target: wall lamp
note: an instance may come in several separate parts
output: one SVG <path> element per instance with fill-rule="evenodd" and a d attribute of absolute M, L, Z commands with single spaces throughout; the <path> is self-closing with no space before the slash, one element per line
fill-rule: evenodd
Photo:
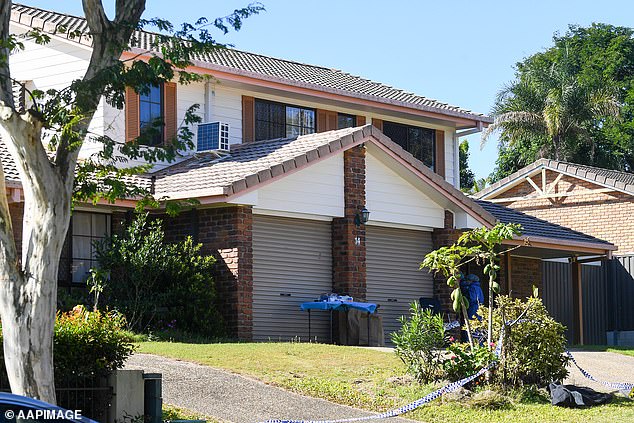
<path fill-rule="evenodd" d="M 370 213 L 365 206 L 360 212 L 355 215 L 355 219 L 354 221 L 356 226 L 358 227 L 368 222 Z"/>

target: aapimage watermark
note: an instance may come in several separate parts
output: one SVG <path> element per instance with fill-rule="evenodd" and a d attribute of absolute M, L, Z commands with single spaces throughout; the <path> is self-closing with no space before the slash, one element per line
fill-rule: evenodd
<path fill-rule="evenodd" d="M 30 421 L 35 420 L 35 421 L 44 420 L 79 420 L 82 416 L 81 410 L 48 409 L 17 409 L 15 410 L 9 409 L 4 412 L 4 416 L 6 420 Z"/>

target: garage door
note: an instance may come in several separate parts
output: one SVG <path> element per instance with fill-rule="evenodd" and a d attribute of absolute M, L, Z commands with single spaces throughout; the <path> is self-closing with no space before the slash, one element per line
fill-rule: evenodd
<path fill-rule="evenodd" d="M 367 300 L 380 305 L 379 311 L 382 316 L 386 342 L 390 341 L 390 333 L 401 328 L 398 319 L 401 315 L 409 315 L 409 305 L 421 297 L 433 297 L 433 276 L 425 270 L 418 270 L 419 266 L 425 255 L 432 250 L 431 232 L 367 226 L 366 231 L 367 263 Z"/>
<path fill-rule="evenodd" d="M 308 340 L 308 313 L 300 311 L 299 307 L 301 303 L 318 298 L 320 294 L 332 291 L 332 261 L 331 226 L 330 222 L 263 216 L 254 216 L 253 235 L 253 339 L 260 341 L 286 341 L 294 339 Z M 329 313 L 313 310 L 311 318 L 311 337 L 323 342 L 329 340 Z"/>

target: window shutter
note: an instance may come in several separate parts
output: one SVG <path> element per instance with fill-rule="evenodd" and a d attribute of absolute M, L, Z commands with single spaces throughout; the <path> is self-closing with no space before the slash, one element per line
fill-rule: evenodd
<path fill-rule="evenodd" d="M 364 126 L 366 123 L 366 117 L 361 115 L 357 115 L 356 118 L 356 126 Z"/>
<path fill-rule="evenodd" d="M 381 131 L 383 131 L 383 121 L 380 119 L 378 119 L 372 118 L 372 125 L 374 126 Z"/>
<path fill-rule="evenodd" d="M 327 111 L 322 109 L 317 109 L 316 114 L 317 114 L 316 125 L 316 132 L 323 132 L 327 131 Z"/>
<path fill-rule="evenodd" d="M 254 141 L 255 137 L 255 101 L 253 97 L 247 96 L 242 96 L 242 124 L 243 136 L 242 143 L 250 142 Z"/>
<path fill-rule="evenodd" d="M 163 108 L 164 134 L 164 141 L 169 142 L 175 138 L 177 134 L 178 121 L 177 114 L 177 84 L 173 82 L 165 82 L 163 92 L 164 99 Z"/>
<path fill-rule="evenodd" d="M 445 132 L 441 130 L 436 130 L 435 137 L 435 160 L 434 167 L 436 173 L 444 178 L 446 173 L 445 166 Z"/>
<path fill-rule="evenodd" d="M 336 130 L 338 129 L 338 113 L 334 111 L 327 111 L 326 114 L 326 129 L 327 131 Z"/>
<path fill-rule="evenodd" d="M 131 87 L 126 87 L 125 96 L 125 116 L 126 120 L 125 124 L 126 140 L 128 142 L 133 140 L 139 137 L 140 133 L 139 99 L 138 93 Z"/>

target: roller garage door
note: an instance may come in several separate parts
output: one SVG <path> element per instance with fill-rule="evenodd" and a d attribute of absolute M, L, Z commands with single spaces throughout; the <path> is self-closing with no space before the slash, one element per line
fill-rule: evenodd
<path fill-rule="evenodd" d="M 331 226 L 330 222 L 255 215 L 253 229 L 253 339 L 260 341 L 286 341 L 294 339 L 308 340 L 308 313 L 300 311 L 299 306 L 302 302 L 311 301 L 323 293 L 332 292 L 332 259 Z M 311 335 L 319 341 L 324 342 L 329 340 L 329 313 L 314 311 L 311 317 Z"/>
<path fill-rule="evenodd" d="M 373 226 L 366 226 L 366 240 L 367 254 L 366 258 L 367 274 L 367 300 L 380 305 L 379 312 L 382 316 L 386 343 L 390 342 L 390 333 L 401 328 L 398 319 L 401 315 L 409 315 L 409 305 L 421 297 L 433 297 L 433 276 L 425 270 L 418 270 L 420 263 L 428 252 L 432 251 L 432 243 L 431 232 L 389 228 Z"/>

